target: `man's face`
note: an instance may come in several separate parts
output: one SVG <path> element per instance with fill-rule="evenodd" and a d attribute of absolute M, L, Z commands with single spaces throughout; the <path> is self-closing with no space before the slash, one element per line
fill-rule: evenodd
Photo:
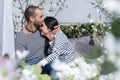
<path fill-rule="evenodd" d="M 42 10 L 38 9 L 35 10 L 34 22 L 33 22 L 36 28 L 39 29 L 42 24 L 42 23 L 44 20 L 44 19 L 43 15 Z"/>

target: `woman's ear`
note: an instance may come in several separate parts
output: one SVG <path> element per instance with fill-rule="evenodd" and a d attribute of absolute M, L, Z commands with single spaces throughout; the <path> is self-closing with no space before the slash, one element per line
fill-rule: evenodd
<path fill-rule="evenodd" d="M 51 31 L 53 32 L 51 33 L 56 34 L 56 30 L 55 29 Z"/>

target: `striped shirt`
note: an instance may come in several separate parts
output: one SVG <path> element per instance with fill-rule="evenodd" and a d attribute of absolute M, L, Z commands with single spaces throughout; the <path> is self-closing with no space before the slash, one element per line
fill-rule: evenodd
<path fill-rule="evenodd" d="M 50 62 L 51 62 L 56 59 L 59 59 L 61 62 L 68 63 L 74 60 L 76 55 L 77 55 L 77 53 L 74 49 L 68 38 L 66 36 L 61 30 L 60 32 L 56 33 L 55 38 L 53 42 L 54 43 L 50 43 L 50 47 L 52 47 L 52 53 L 44 59 L 41 61 L 41 62 L 43 66 Z"/>

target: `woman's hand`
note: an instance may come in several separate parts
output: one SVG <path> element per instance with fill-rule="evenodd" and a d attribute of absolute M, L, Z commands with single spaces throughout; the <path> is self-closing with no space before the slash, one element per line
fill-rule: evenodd
<path fill-rule="evenodd" d="M 55 26 L 53 32 L 56 33 L 60 31 L 61 31 L 61 30 L 60 26 Z"/>
<path fill-rule="evenodd" d="M 42 66 L 42 63 L 38 62 L 40 63 L 37 63 L 37 66 L 41 68 L 42 68 L 43 64 Z"/>

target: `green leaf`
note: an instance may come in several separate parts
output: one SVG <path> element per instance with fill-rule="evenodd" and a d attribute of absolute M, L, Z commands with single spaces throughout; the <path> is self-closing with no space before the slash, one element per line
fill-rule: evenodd
<path fill-rule="evenodd" d="M 63 80 L 74 80 L 74 76 L 70 75 L 71 76 L 65 76 L 64 75 Z"/>
<path fill-rule="evenodd" d="M 108 60 L 105 60 L 101 67 L 102 71 L 101 69 L 101 74 L 107 74 L 113 72 L 114 72 L 118 69 L 117 68 L 114 63 Z"/>
<path fill-rule="evenodd" d="M 103 0 L 99 0 L 99 3 L 102 4 L 103 2 Z"/>
<path fill-rule="evenodd" d="M 91 52 L 91 54 L 90 58 L 94 59 L 99 57 L 103 54 L 102 49 L 100 46 L 97 46 L 92 48 L 90 54 Z"/>
<path fill-rule="evenodd" d="M 62 10 L 62 7 L 58 8 L 61 10 Z"/>
<path fill-rule="evenodd" d="M 60 3 L 56 2 L 56 5 L 59 6 L 59 4 Z"/>
<path fill-rule="evenodd" d="M 7 53 L 5 53 L 4 56 L 4 58 L 9 58 L 9 54 Z"/>
<path fill-rule="evenodd" d="M 16 2 L 16 0 L 13 0 L 13 2 Z"/>
<path fill-rule="evenodd" d="M 90 12 L 87 16 L 87 18 L 91 18 L 91 15 Z"/>
<path fill-rule="evenodd" d="M 42 3 L 45 3 L 46 1 L 47 0 L 42 0 Z"/>
<path fill-rule="evenodd" d="M 100 24 L 97 22 L 94 23 L 96 27 L 97 26 Z"/>
<path fill-rule="evenodd" d="M 20 16 L 17 17 L 20 18 Z"/>
<path fill-rule="evenodd" d="M 97 36 L 97 32 L 95 31 L 93 31 L 93 36 Z"/>
<path fill-rule="evenodd" d="M 51 80 L 51 77 L 46 74 L 42 74 L 44 75 L 40 75 L 37 77 L 41 80 Z"/>
<path fill-rule="evenodd" d="M 37 74 L 35 75 L 39 76 L 42 70 L 41 68 L 40 68 L 36 65 L 28 65 L 23 68 L 26 68 L 29 70 L 32 70 L 34 74 Z"/>
<path fill-rule="evenodd" d="M 53 12 L 52 8 L 51 10 L 50 8 L 49 12 Z"/>
<path fill-rule="evenodd" d="M 119 19 L 115 19 L 115 21 L 114 19 L 112 23 L 112 27 L 111 31 L 116 38 L 120 38 L 120 30 L 119 32 L 120 28 L 120 20 Z"/>
<path fill-rule="evenodd" d="M 7 77 L 8 75 L 7 71 L 2 71 L 1 76 L 3 77 Z"/>
<path fill-rule="evenodd" d="M 58 1 L 61 2 L 61 0 Z"/>
<path fill-rule="evenodd" d="M 50 2 L 51 6 L 53 2 L 51 0 Z"/>

